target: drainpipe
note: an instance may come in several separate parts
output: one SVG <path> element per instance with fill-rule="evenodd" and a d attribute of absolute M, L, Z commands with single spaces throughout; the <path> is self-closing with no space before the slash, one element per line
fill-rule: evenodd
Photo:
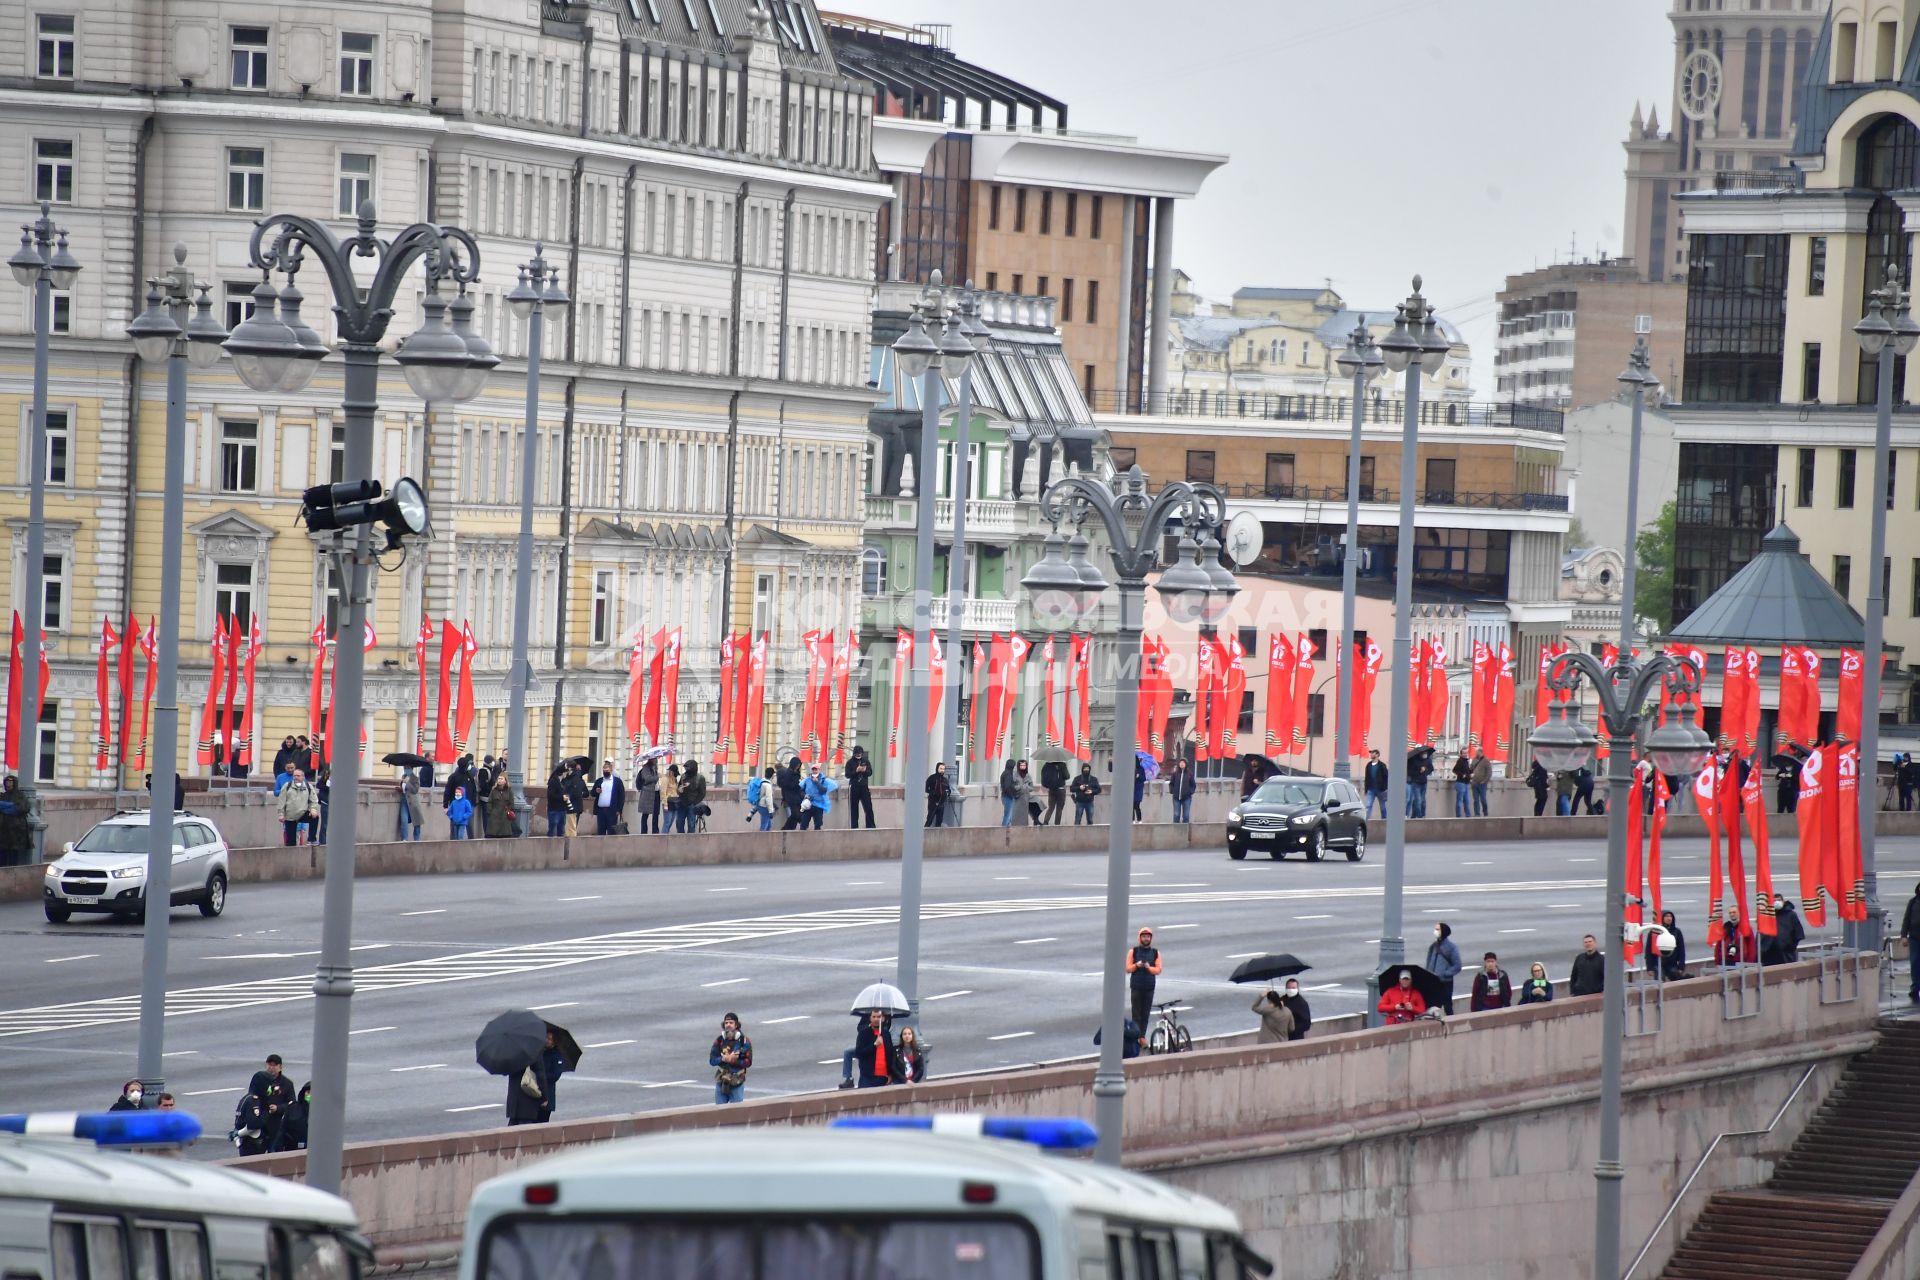
<path fill-rule="evenodd" d="M 782 382 L 787 381 L 789 333 L 788 327 L 791 279 L 791 252 L 793 208 L 797 192 L 795 188 L 789 188 L 782 202 L 783 220 L 781 242 L 780 295 L 777 378 Z"/>
<path fill-rule="evenodd" d="M 621 294 L 618 327 L 620 340 L 616 363 L 620 368 L 628 367 L 631 342 L 631 296 L 630 292 L 633 243 L 633 211 L 634 191 L 638 165 L 636 161 L 628 167 L 623 184 L 623 204 L 620 285 Z"/>

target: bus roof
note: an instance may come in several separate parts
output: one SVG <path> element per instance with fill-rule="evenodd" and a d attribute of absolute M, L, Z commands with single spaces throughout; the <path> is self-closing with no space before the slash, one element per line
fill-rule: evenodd
<path fill-rule="evenodd" d="M 524 1210 L 523 1188 L 532 1183 L 557 1183 L 557 1212 L 736 1212 L 749 1204 L 778 1212 L 838 1212 L 853 1209 L 951 1213 L 960 1205 L 960 1182 L 993 1182 L 1004 1205 L 1015 1190 L 1064 1212 L 1081 1211 L 1140 1221 L 1170 1221 L 1205 1230 L 1239 1233 L 1236 1215 L 1215 1201 L 1137 1174 L 1043 1152 L 1014 1141 L 914 1131 L 874 1131 L 771 1126 L 693 1131 L 617 1140 L 539 1162 L 483 1184 L 474 1194 L 470 1219 Z"/>
<path fill-rule="evenodd" d="M 358 1230 L 357 1218 L 351 1206 L 342 1198 L 285 1180 L 177 1158 L 97 1148 L 91 1143 L 62 1138 L 0 1136 L 0 1200 L 23 1199 L 109 1206 L 123 1209 L 298 1221 Z"/>

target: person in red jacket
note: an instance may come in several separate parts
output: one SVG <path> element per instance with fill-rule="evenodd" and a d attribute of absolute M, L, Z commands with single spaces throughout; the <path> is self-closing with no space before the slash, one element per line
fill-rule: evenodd
<path fill-rule="evenodd" d="M 1756 963 L 1758 958 L 1757 942 L 1752 932 L 1741 934 L 1738 912 L 1732 909 L 1728 909 L 1714 946 L 1715 963 L 1723 968 L 1735 966 L 1742 963 Z"/>
<path fill-rule="evenodd" d="M 1397 984 L 1384 992 L 1377 1006 L 1387 1026 L 1409 1023 L 1425 1014 L 1427 1010 L 1426 1001 L 1414 986 L 1411 972 L 1404 969 L 1399 972 Z"/>

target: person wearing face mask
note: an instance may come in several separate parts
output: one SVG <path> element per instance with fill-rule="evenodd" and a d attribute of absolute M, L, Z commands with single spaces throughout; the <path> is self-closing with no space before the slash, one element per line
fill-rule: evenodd
<path fill-rule="evenodd" d="M 1284 985 L 1283 1001 L 1291 1012 L 1293 1020 L 1293 1026 L 1288 1038 L 1292 1040 L 1304 1039 L 1312 1022 L 1310 1007 L 1296 979 L 1289 978 Z"/>
<path fill-rule="evenodd" d="M 1513 989 L 1509 977 L 1499 966 L 1496 953 L 1489 951 L 1484 956 L 1482 970 L 1476 974 L 1473 984 L 1469 1010 L 1475 1012 L 1509 1007 L 1512 1002 Z"/>
<path fill-rule="evenodd" d="M 1551 1002 L 1554 994 L 1552 984 L 1542 963 L 1534 962 L 1530 968 L 1529 976 L 1521 987 L 1517 1004 L 1524 1005 Z"/>
<path fill-rule="evenodd" d="M 1452 940 L 1450 925 L 1444 921 L 1435 925 L 1434 935 L 1435 939 L 1427 953 L 1425 967 L 1446 985 L 1447 995 L 1440 1003 L 1444 1012 L 1450 1016 L 1454 1012 L 1452 994 L 1453 981 L 1463 967 L 1458 947 Z"/>
<path fill-rule="evenodd" d="M 1258 995 L 1252 1005 L 1252 1010 L 1260 1017 L 1261 1025 L 1258 1038 L 1261 1043 L 1282 1043 L 1293 1039 L 1293 1019 L 1291 1011 L 1278 992 L 1268 989 Z"/>
<path fill-rule="evenodd" d="M 141 1082 L 136 1079 L 125 1082 L 121 1094 L 108 1110 L 116 1112 L 141 1109 L 144 1092 Z"/>

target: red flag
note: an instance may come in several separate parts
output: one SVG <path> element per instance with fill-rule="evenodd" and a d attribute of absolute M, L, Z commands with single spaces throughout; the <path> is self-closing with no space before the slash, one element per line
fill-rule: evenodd
<path fill-rule="evenodd" d="M 462 632 L 448 619 L 442 619 L 436 711 L 436 729 L 433 760 L 437 763 L 448 764 L 456 762 L 460 754 L 455 740 L 453 712 L 454 708 L 452 673 L 454 662 L 462 643 Z M 319 702 L 319 674 L 316 666 L 311 704 L 311 717 L 317 725 Z M 324 629 L 317 627 L 314 634 L 315 645 L 324 645 Z"/>
<path fill-rule="evenodd" d="M 118 725 L 118 759 L 123 768 L 132 762 L 133 658 L 141 636 L 137 617 L 130 612 L 125 630 L 121 634 L 117 670 L 120 710 Z"/>
<path fill-rule="evenodd" d="M 426 661 L 427 649 L 434 635 L 430 620 L 423 615 L 416 636 L 415 651 L 418 686 L 416 716 L 415 754 L 424 755 L 426 750 L 425 722 L 427 703 Z"/>
<path fill-rule="evenodd" d="M 1434 746 L 1445 732 L 1450 695 L 1450 683 L 1447 669 L 1449 656 L 1443 640 L 1436 636 L 1432 640 L 1428 655 L 1428 669 L 1426 679 L 1426 712 L 1424 720 L 1424 745 Z"/>
<path fill-rule="evenodd" d="M 1492 741 L 1487 750 L 1488 759 L 1495 762 L 1510 762 L 1512 758 L 1514 706 L 1516 695 L 1516 675 L 1514 655 L 1509 645 L 1504 641 L 1498 646 L 1493 693 L 1493 704 L 1489 729 Z"/>
<path fill-rule="evenodd" d="M 1628 925 L 1643 923 L 1643 910 L 1635 900 L 1643 895 L 1644 824 L 1646 771 L 1644 765 L 1633 770 L 1633 780 L 1627 802 L 1627 833 L 1625 855 L 1625 891 L 1629 898 L 1624 909 L 1624 920 Z M 1636 962 L 1640 951 L 1640 943 L 1628 943 L 1623 947 L 1629 967 Z"/>
<path fill-rule="evenodd" d="M 652 655 L 649 661 L 648 688 L 644 712 L 644 725 L 651 745 L 659 745 L 661 741 L 661 692 L 664 676 L 666 633 L 664 628 L 655 632 L 651 638 Z"/>
<path fill-rule="evenodd" d="M 714 749 L 711 758 L 714 764 L 722 764 L 727 758 L 732 744 L 731 733 L 734 720 L 733 701 L 734 694 L 735 638 L 731 633 L 721 637 L 719 655 L 718 722 Z"/>
<path fill-rule="evenodd" d="M 1056 638 L 1049 633 L 1043 646 L 1043 660 L 1044 739 L 1047 746 L 1058 748 L 1062 745 L 1056 702 Z M 1140 730 L 1143 738 L 1149 731 L 1151 699 L 1144 694 L 1151 681 L 1153 664 L 1151 640 L 1142 635 L 1142 688 Z"/>
<path fill-rule="evenodd" d="M 1230 756 L 1239 753 L 1239 726 L 1248 680 L 1245 649 L 1236 632 L 1229 632 L 1225 639 L 1225 713 L 1222 719 L 1222 729 L 1226 754 Z"/>
<path fill-rule="evenodd" d="M 1770 840 L 1759 765 L 1754 761 L 1744 783 L 1736 783 L 1737 767 L 1727 772 L 1720 797 L 1720 809 L 1726 814 L 1730 804 L 1738 804 L 1739 814 L 1728 813 L 1726 824 L 1729 840 L 1730 862 L 1735 871 L 1735 888 L 1744 890 L 1739 840 L 1740 816 L 1744 815 L 1746 827 L 1754 842 L 1754 910 L 1742 913 L 1741 932 L 1750 933 L 1757 929 L 1760 934 L 1771 936 L 1777 933 L 1777 921 L 1772 901 L 1774 895 L 1770 861 Z"/>
<path fill-rule="evenodd" d="M 143 686 L 139 749 L 134 765 L 134 772 L 139 773 L 145 771 L 151 703 L 157 680 L 157 632 L 154 619 L 150 616 L 148 625 L 140 633 L 140 648 L 146 663 Z"/>
<path fill-rule="evenodd" d="M 843 764 L 846 758 L 848 731 L 849 697 L 851 674 L 859 659 L 859 644 L 857 635 L 851 628 L 836 653 L 833 669 L 836 696 L 838 703 L 838 714 L 834 737 L 834 764 Z M 937 646 L 930 656 L 944 661 L 943 651 Z M 936 697 L 935 708 L 937 713 L 939 703 Z"/>
<path fill-rule="evenodd" d="M 752 689 L 752 656 L 753 640 L 752 633 L 738 633 L 735 639 L 735 691 L 733 699 L 734 722 L 731 731 L 731 738 L 741 759 L 745 761 L 748 736 L 749 705 Z"/>
<path fill-rule="evenodd" d="M 1471 642 L 1469 728 L 1466 745 L 1470 750 L 1477 747 L 1484 748 L 1490 741 L 1489 723 L 1491 718 L 1493 696 L 1492 687 L 1495 675 L 1492 646 L 1480 639 Z"/>
<path fill-rule="evenodd" d="M 1724 901 L 1722 847 L 1722 824 L 1718 802 L 1721 785 L 1720 772 L 1716 761 L 1711 760 L 1693 779 L 1692 789 L 1697 809 L 1706 828 L 1710 844 L 1710 867 L 1708 905 L 1709 936 L 1723 916 Z M 1737 826 L 1737 811 L 1733 817 Z"/>
<path fill-rule="evenodd" d="M 250 618 L 250 627 L 244 652 L 244 700 L 242 716 L 237 733 L 238 740 L 234 756 L 236 762 L 244 766 L 253 764 L 253 742 L 256 714 L 256 663 L 264 647 L 264 637 L 261 629 L 260 616 L 256 611 Z"/>
<path fill-rule="evenodd" d="M 1410 671 L 1396 673 L 1396 678 L 1409 682 L 1409 699 L 1408 741 L 1404 748 L 1409 751 L 1428 740 L 1427 721 L 1429 706 L 1428 687 L 1431 664 L 1431 640 L 1423 636 L 1410 645 Z"/>
<path fill-rule="evenodd" d="M 898 756 L 899 736 L 903 713 L 904 692 L 911 678 L 912 667 L 913 633 L 904 628 L 897 628 L 893 665 L 892 711 L 888 739 L 888 754 L 891 759 Z M 974 712 L 977 723 L 979 694 L 976 688 Z"/>
<path fill-rule="evenodd" d="M 1371 711 L 1384 654 L 1378 643 L 1370 637 L 1364 641 L 1356 641 L 1354 648 L 1354 671 L 1349 712 L 1349 754 L 1357 756 L 1366 754 L 1371 730 Z"/>
<path fill-rule="evenodd" d="M 1646 895 L 1649 910 L 1648 923 L 1660 923 L 1663 893 L 1662 872 L 1662 838 L 1669 814 L 1670 793 L 1665 777 L 1656 771 L 1654 777 L 1655 806 L 1650 832 L 1646 872 Z"/>
<path fill-rule="evenodd" d="M 1761 658 L 1757 648 L 1746 647 L 1743 668 L 1743 689 L 1740 705 L 1742 716 L 1739 726 L 1740 732 L 1734 748 L 1750 759 L 1758 754 L 1760 745 L 1758 739 L 1761 716 L 1759 681 Z"/>
<path fill-rule="evenodd" d="M 1838 827 L 1828 812 L 1834 801 L 1834 780 L 1827 776 L 1832 769 L 1832 748 L 1825 746 L 1815 746 L 1801 765 L 1795 815 L 1799 833 L 1799 872 L 1803 914 L 1806 924 L 1817 927 L 1825 924 L 1825 903 L 1821 892 L 1828 879 L 1828 863 L 1832 856 L 1830 843 Z"/>
<path fill-rule="evenodd" d="M 1007 637 L 997 634 L 991 637 L 987 677 L 987 697 L 984 759 L 995 760 L 1000 754 L 1004 734 L 1002 721 L 1003 709 L 1002 690 L 1009 653 Z"/>
<path fill-rule="evenodd" d="M 1212 686 L 1216 678 L 1214 672 L 1214 651 L 1207 636 L 1199 635 L 1196 640 L 1196 671 L 1193 720 L 1190 729 L 1190 735 L 1195 743 L 1195 759 L 1202 762 L 1211 759 Z M 1287 695 L 1291 699 L 1291 685 Z"/>
<path fill-rule="evenodd" d="M 929 683 L 927 732 L 932 737 L 940 721 L 941 703 L 945 692 L 946 662 L 944 649 L 937 634 L 930 631 L 928 645 L 928 659 Z"/>
<path fill-rule="evenodd" d="M 1795 743 L 1810 744 L 1816 741 L 1822 702 L 1819 683 L 1821 657 L 1813 648 L 1790 646 L 1782 650 L 1781 687 L 1781 708 L 1778 723 L 1779 734 Z"/>
<path fill-rule="evenodd" d="M 1744 704 L 1747 693 L 1746 668 L 1746 648 L 1735 644 L 1724 649 L 1721 706 L 1721 735 L 1736 754 L 1744 756 L 1747 750 L 1741 736 L 1741 728 L 1745 720 Z"/>
<path fill-rule="evenodd" d="M 7 769 L 17 769 L 17 735 L 22 711 L 23 689 L 23 673 L 22 650 L 25 629 L 17 609 L 13 614 L 6 716 L 5 761 Z"/>
<path fill-rule="evenodd" d="M 210 642 L 210 677 L 201 719 L 200 733 L 196 743 L 196 756 L 199 764 L 212 765 L 214 758 L 214 745 L 218 732 L 219 699 L 225 685 L 227 643 L 228 639 L 224 617 L 216 617 L 214 632 Z"/>
<path fill-rule="evenodd" d="M 1074 659 L 1074 677 L 1079 706 L 1077 757 L 1083 760 L 1092 760 L 1092 739 L 1090 697 L 1091 636 L 1075 636 Z"/>
<path fill-rule="evenodd" d="M 1835 903 L 1840 919 L 1858 921 L 1867 918 L 1859 814 L 1859 757 L 1857 745 L 1837 747 L 1838 781 L 1835 806 L 1835 837 L 1827 864 L 1826 886 Z"/>
<path fill-rule="evenodd" d="M 1864 689 L 1863 684 L 1864 663 L 1862 652 L 1843 648 L 1840 652 L 1836 725 L 1836 739 L 1856 743 L 1860 741 L 1862 722 Z"/>
<path fill-rule="evenodd" d="M 762 632 L 753 639 L 745 705 L 745 735 L 747 764 L 754 769 L 760 765 L 762 733 L 764 718 L 765 671 L 770 637 L 768 632 Z"/>
<path fill-rule="evenodd" d="M 815 704 L 812 741 L 814 750 L 809 760 L 825 763 L 828 759 L 832 722 L 832 696 L 833 692 L 832 671 L 835 647 L 834 631 L 829 630 L 819 635 L 811 659 L 816 668 L 814 687 Z"/>
<path fill-rule="evenodd" d="M 643 632 L 635 634 L 629 653 L 628 682 L 624 709 L 623 724 L 629 744 L 630 758 L 637 759 L 642 749 L 642 735 L 645 719 L 646 638 Z"/>
<path fill-rule="evenodd" d="M 468 622 L 463 621 L 461 632 L 461 658 L 455 721 L 455 745 L 460 754 L 466 754 L 476 713 L 475 693 L 473 681 L 473 663 L 478 651 L 477 641 Z"/>
<path fill-rule="evenodd" d="M 1235 719 L 1230 703 L 1230 651 L 1226 640 L 1217 634 L 1202 641 L 1211 647 L 1210 707 L 1208 715 L 1208 744 L 1212 758 L 1224 759 L 1233 753 L 1230 741 Z"/>
<path fill-rule="evenodd" d="M 109 619 L 103 618 L 101 635 L 97 650 L 97 666 L 96 689 L 99 717 L 96 745 L 96 770 L 104 770 L 108 767 L 113 737 L 109 682 L 109 653 L 119 641 Z"/>
<path fill-rule="evenodd" d="M 1015 714 L 1020 691 L 1020 679 L 1026 659 L 1033 646 L 1023 635 L 1016 632 L 1008 635 L 1006 661 L 1000 676 L 999 695 L 1001 701 L 1000 728 L 1001 737 L 995 754 L 1019 753 L 1022 745 L 1019 741 L 1021 726 L 1017 724 Z"/>
<path fill-rule="evenodd" d="M 677 718 L 678 686 L 681 663 L 682 645 L 682 630 L 675 627 L 669 634 L 663 670 L 665 687 L 662 697 L 665 709 L 666 727 L 666 741 L 670 746 L 677 738 Z"/>
<path fill-rule="evenodd" d="M 1541 645 L 1539 653 L 1539 670 L 1535 694 L 1534 725 L 1542 725 L 1546 722 L 1548 708 L 1551 697 L 1550 679 L 1554 662 L 1566 650 L 1563 644 L 1545 640 Z"/>
<path fill-rule="evenodd" d="M 819 735 L 816 720 L 818 708 L 818 655 L 821 633 L 816 629 L 805 632 L 801 638 L 805 659 L 805 684 L 800 714 L 798 752 L 808 763 L 818 758 L 815 749 Z"/>
<path fill-rule="evenodd" d="M 981 709 L 987 698 L 987 678 L 988 652 L 985 644 L 977 638 L 974 645 L 969 713 L 969 759 L 983 759 L 984 740 L 981 733 Z M 1073 738 L 1073 713 L 1070 693 L 1066 708 L 1066 737 Z"/>
<path fill-rule="evenodd" d="M 222 714 L 216 724 L 220 744 L 224 748 L 216 753 L 219 763 L 225 767 L 235 760 L 236 748 L 234 740 L 238 726 L 238 703 L 240 687 L 240 670 L 244 661 L 246 642 L 236 615 L 228 618 L 229 631 L 227 645 L 228 657 Z"/>
<path fill-rule="evenodd" d="M 1269 647 L 1264 743 L 1267 755 L 1276 756 L 1292 754 L 1293 736 L 1289 722 L 1292 714 L 1292 684 L 1294 657 L 1292 642 L 1283 631 L 1270 632 Z"/>
<path fill-rule="evenodd" d="M 1174 695 L 1172 675 L 1169 666 L 1172 648 L 1162 639 L 1156 638 L 1153 643 L 1156 657 L 1157 679 L 1152 691 L 1152 722 L 1151 729 L 1157 755 L 1170 755 L 1173 749 L 1167 738 L 1167 733 Z"/>
<path fill-rule="evenodd" d="M 1292 690 L 1293 705 L 1289 725 L 1293 743 L 1293 754 L 1305 756 L 1308 752 L 1309 700 L 1315 673 L 1315 647 L 1309 635 L 1303 632 L 1297 635 L 1295 643 L 1295 660 Z"/>

